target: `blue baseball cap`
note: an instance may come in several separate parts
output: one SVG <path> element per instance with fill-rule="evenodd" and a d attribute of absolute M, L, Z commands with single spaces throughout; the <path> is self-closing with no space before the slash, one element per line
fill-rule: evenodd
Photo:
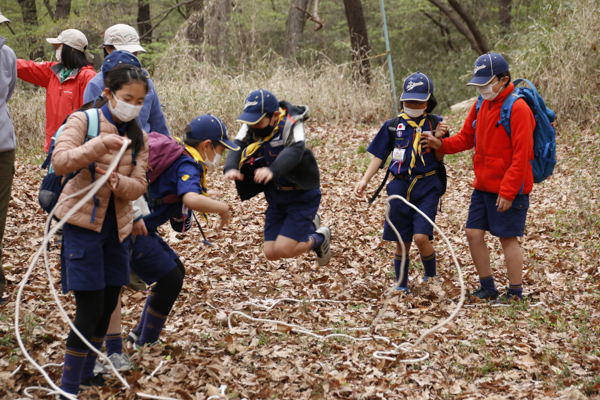
<path fill-rule="evenodd" d="M 433 84 L 431 80 L 427 75 L 418 71 L 405 79 L 403 86 L 403 92 L 399 101 L 428 101 L 434 90 Z"/>
<path fill-rule="evenodd" d="M 496 53 L 488 53 L 480 56 L 476 61 L 474 65 L 474 78 L 466 85 L 481 86 L 488 85 L 495 76 L 509 71 L 509 66 L 504 57 Z"/>
<path fill-rule="evenodd" d="M 237 120 L 237 122 L 245 123 L 249 125 L 253 125 L 259 123 L 264 117 L 267 114 L 273 113 L 279 110 L 279 103 L 275 96 L 270 92 L 262 89 L 258 89 L 250 93 L 246 99 L 244 105 L 244 110 Z"/>
<path fill-rule="evenodd" d="M 218 141 L 230 150 L 239 150 L 239 147 L 235 143 L 228 139 L 226 125 L 217 117 L 211 115 L 211 113 L 194 118 L 188 125 L 190 127 L 190 131 L 186 136 L 189 138 L 204 140 Z"/>
<path fill-rule="evenodd" d="M 127 51 L 123 50 L 115 50 L 110 53 L 104 60 L 101 69 L 103 73 L 110 71 L 117 66 L 121 64 L 128 64 L 133 65 L 141 69 L 141 65 L 137 57 L 131 53 Z"/>

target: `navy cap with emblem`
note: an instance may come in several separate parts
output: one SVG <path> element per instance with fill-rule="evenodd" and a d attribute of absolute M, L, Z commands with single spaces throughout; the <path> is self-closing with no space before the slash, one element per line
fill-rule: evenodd
<path fill-rule="evenodd" d="M 404 80 L 403 92 L 399 101 L 428 101 L 434 90 L 433 84 L 431 80 L 427 75 L 417 71 Z"/>
<path fill-rule="evenodd" d="M 246 99 L 244 105 L 244 110 L 237 120 L 237 122 L 245 123 L 249 125 L 253 125 L 258 123 L 263 119 L 265 115 L 273 113 L 279 110 L 279 104 L 275 96 L 267 90 L 259 89 L 250 93 Z"/>
<path fill-rule="evenodd" d="M 104 60 L 101 69 L 103 73 L 110 71 L 117 66 L 123 64 L 127 64 L 132 65 L 136 67 L 141 68 L 141 64 L 136 56 L 129 52 L 124 50 L 115 50 L 108 55 Z"/>
<path fill-rule="evenodd" d="M 466 85 L 480 86 L 484 86 L 491 82 L 495 76 L 509 71 L 509 66 L 504 57 L 496 53 L 487 53 L 480 56 L 476 61 L 474 67 L 474 78 Z"/>
<path fill-rule="evenodd" d="M 202 115 L 195 118 L 189 123 L 190 130 L 187 134 L 187 137 L 195 139 L 204 140 L 218 141 L 229 149 L 238 151 L 239 147 L 235 143 L 228 139 L 226 126 L 218 117 L 212 116 L 210 113 L 205 115 Z"/>

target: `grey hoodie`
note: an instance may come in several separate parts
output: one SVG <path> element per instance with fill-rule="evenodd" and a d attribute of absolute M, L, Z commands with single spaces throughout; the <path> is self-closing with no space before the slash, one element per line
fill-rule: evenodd
<path fill-rule="evenodd" d="M 16 149 L 16 139 L 13 125 L 10 119 L 7 103 L 12 95 L 15 88 L 17 77 L 16 56 L 13 50 L 5 44 L 7 40 L 0 35 L 0 152 L 10 151 Z"/>

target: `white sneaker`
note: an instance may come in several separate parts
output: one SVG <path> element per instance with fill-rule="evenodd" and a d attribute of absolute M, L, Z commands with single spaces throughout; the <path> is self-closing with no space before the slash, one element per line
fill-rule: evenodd
<path fill-rule="evenodd" d="M 95 364 L 93 371 L 94 376 L 100 374 L 107 374 L 108 372 L 107 370 L 102 363 L 101 363 L 99 358 L 97 358 Z"/>
<path fill-rule="evenodd" d="M 125 353 L 120 354 L 116 353 L 107 356 L 114 366 L 116 370 L 120 372 L 130 370 L 132 367 L 132 365 L 127 354 Z M 106 362 L 105 369 L 110 372 L 110 367 Z"/>
<path fill-rule="evenodd" d="M 315 216 L 315 217 L 312 222 L 315 228 L 315 232 L 316 231 L 320 228 L 321 219 L 320 221 L 320 217 L 317 213 Z"/>
<path fill-rule="evenodd" d="M 331 233 L 329 227 L 321 227 L 315 232 L 324 236 L 324 239 L 321 245 L 315 249 L 318 259 L 318 264 L 321 266 L 325 266 L 329 263 L 331 256 L 330 242 L 331 238 Z"/>

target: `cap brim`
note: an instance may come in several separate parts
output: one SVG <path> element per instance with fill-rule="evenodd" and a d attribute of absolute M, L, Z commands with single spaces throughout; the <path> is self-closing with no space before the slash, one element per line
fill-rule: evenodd
<path fill-rule="evenodd" d="M 7 18 L 1 15 L 0 16 L 0 23 L 9 22 L 11 21 Z"/>
<path fill-rule="evenodd" d="M 492 77 L 475 77 L 466 85 L 469 86 L 484 86 L 488 84 L 493 80 L 495 76 L 490 76 Z"/>
<path fill-rule="evenodd" d="M 132 53 L 137 52 L 146 52 L 146 51 L 142 46 L 138 45 L 112 45 L 114 46 L 116 50 L 122 50 L 127 51 Z"/>
<path fill-rule="evenodd" d="M 403 93 L 400 99 L 400 101 L 419 101 L 421 102 L 428 101 L 431 95 L 430 93 L 424 94 L 420 94 L 416 93 L 412 94 Z"/>
<path fill-rule="evenodd" d="M 53 45 L 58 45 L 63 43 L 61 42 L 56 38 L 46 38 L 47 42 Z"/>
<path fill-rule="evenodd" d="M 249 125 L 253 125 L 258 123 L 265 117 L 267 113 L 260 114 L 248 113 L 242 113 L 238 119 L 235 121 L 238 122 L 245 123 Z"/>
<path fill-rule="evenodd" d="M 241 148 L 229 139 L 225 139 L 223 140 L 219 140 L 219 142 L 229 149 L 235 151 L 239 150 Z"/>

